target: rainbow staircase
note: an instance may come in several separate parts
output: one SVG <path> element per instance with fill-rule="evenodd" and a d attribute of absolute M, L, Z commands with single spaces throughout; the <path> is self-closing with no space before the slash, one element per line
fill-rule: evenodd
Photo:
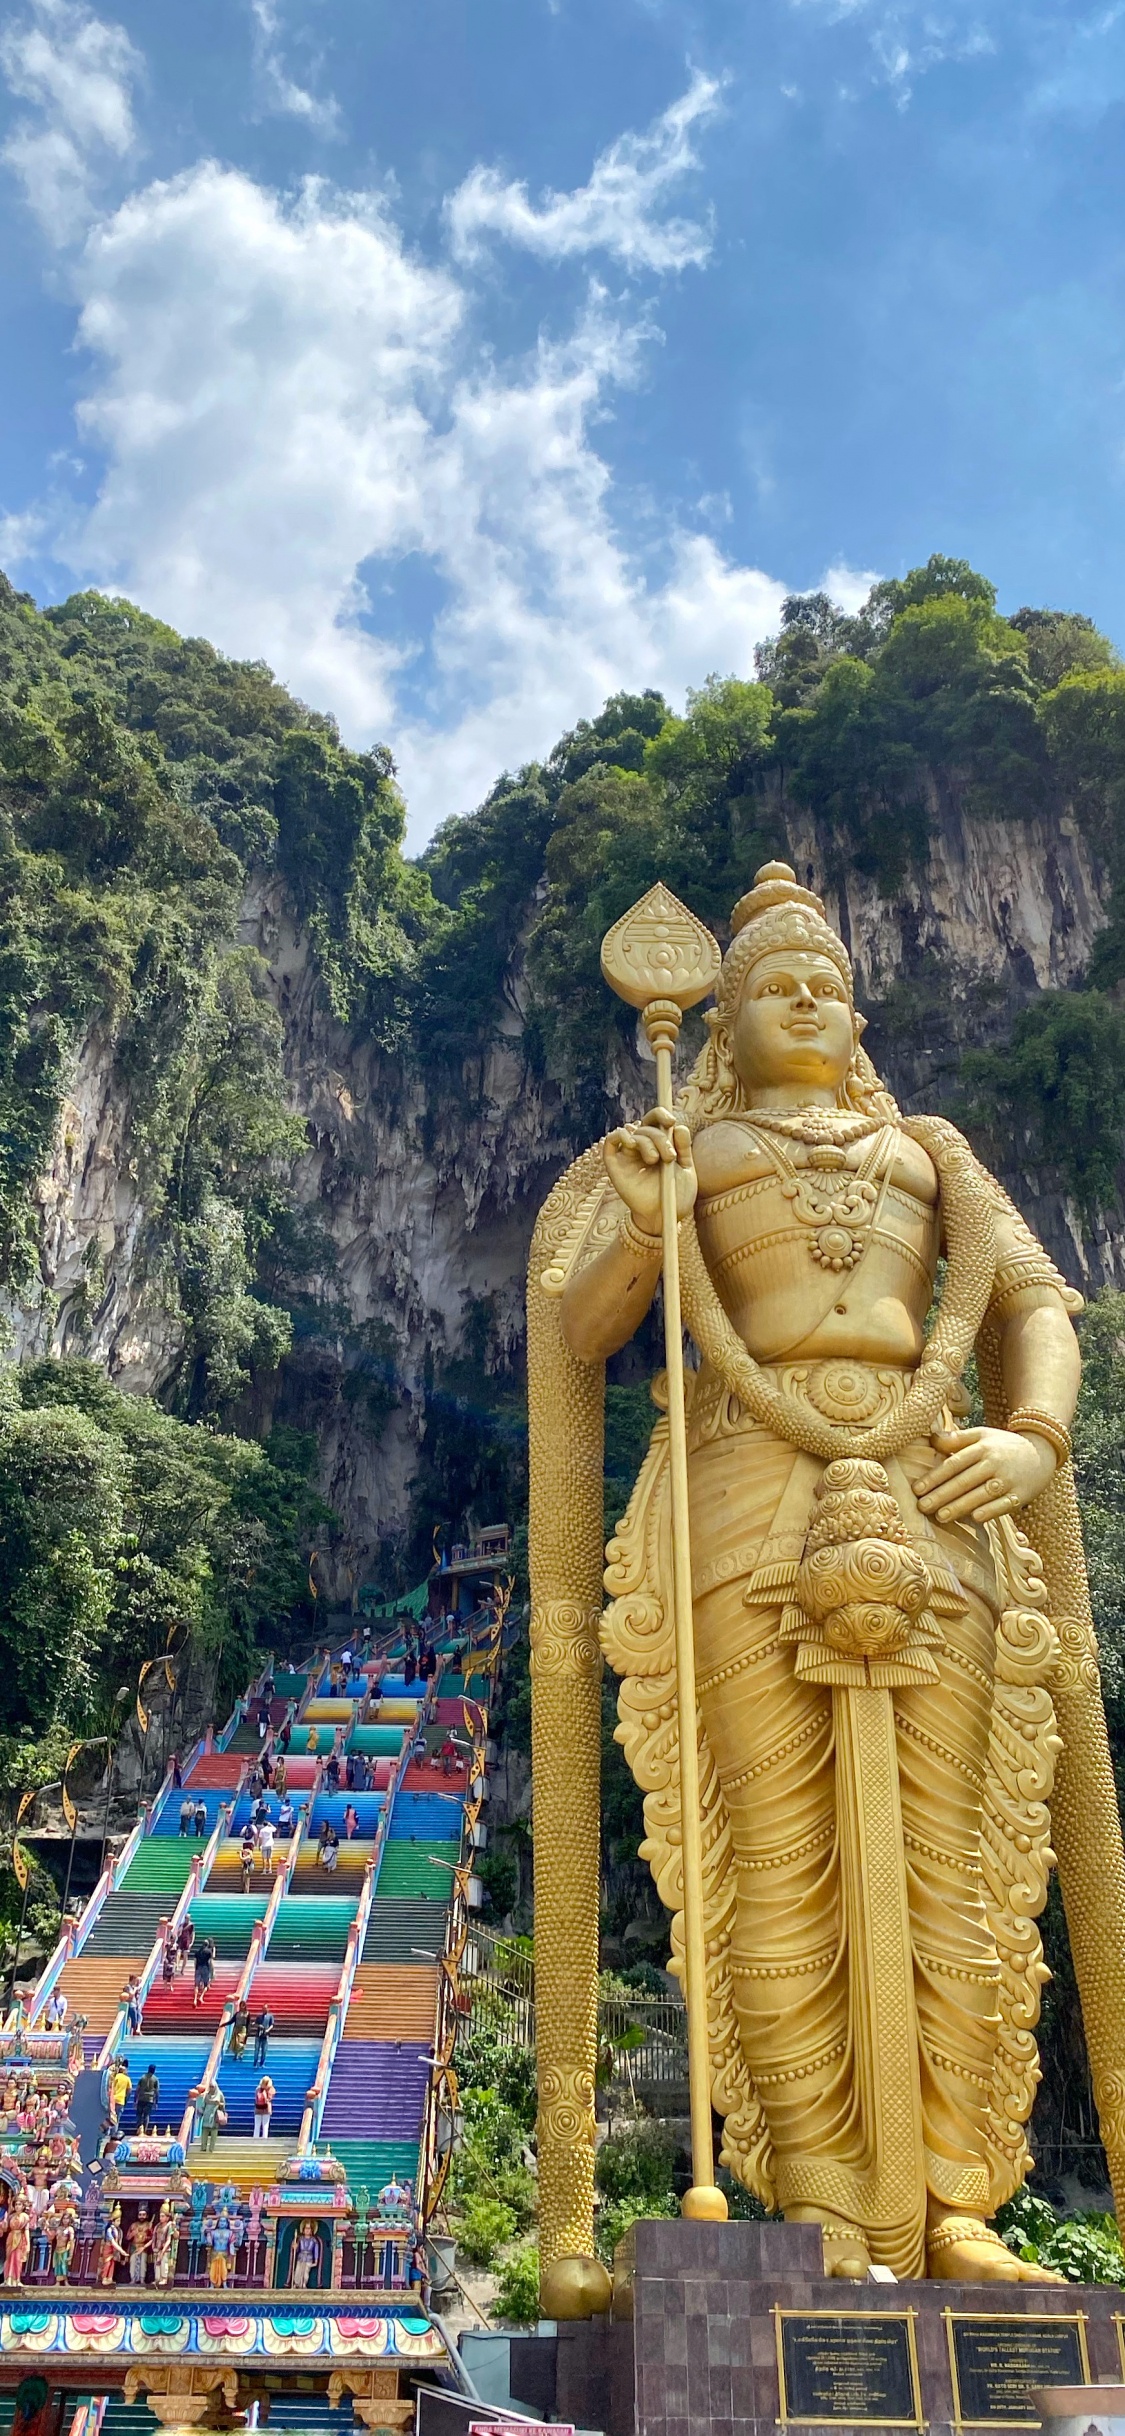
<path fill-rule="evenodd" d="M 442 1969 L 462 1852 L 469 1773 L 463 1750 L 451 1774 L 434 1755 L 450 1730 L 465 1742 L 461 1679 L 443 1678 L 437 1695 L 389 1670 L 384 1655 L 353 1672 L 343 1692 L 331 1690 L 328 1664 L 276 1674 L 264 1747 L 249 1695 L 221 1736 L 206 1735 L 184 1768 L 183 1790 L 166 1783 L 95 1892 L 60 1967 L 49 1966 L 36 1996 L 33 2019 L 57 1982 L 74 2016 L 84 2014 L 86 2058 L 103 2069 L 123 2057 L 134 2084 L 149 2065 L 160 2082 L 153 2126 L 183 2139 L 193 2182 L 252 2190 L 284 2182 L 290 2161 L 329 2150 L 369 2202 L 393 2176 L 423 2199 L 435 2045 L 446 1999 Z M 245 1783 L 262 1748 L 271 1749 L 290 1702 L 297 1703 L 286 1764 L 287 1791 L 297 1812 L 296 1830 L 242 1890 L 241 1834 L 253 1806 Z M 275 2090 L 269 2139 L 254 2140 L 254 2096 L 261 2072 L 252 2035 L 241 2057 L 230 2051 L 230 2023 L 240 2001 L 254 2020 L 267 2008 L 272 2017 L 264 2063 Z M 191 1962 L 168 1984 L 161 1969 L 165 1938 L 186 1920 L 216 1948 L 213 1982 L 197 2004 Z M 200 2141 L 192 2092 L 211 2079 L 222 2089 L 227 2120 L 207 2147 Z M 325 1771 L 335 1752 L 343 1779 L 348 1753 L 362 1755 L 368 1781 L 362 1789 L 330 1788 Z M 130 1972 L 140 1979 L 143 2005 L 140 2032 L 129 2033 L 120 1998 Z M 182 1834 L 179 1816 L 186 1796 L 204 1807 L 203 1834 Z M 334 1867 L 326 1867 L 320 1830 L 331 1826 L 339 1839 Z M 137 2127 L 133 2095 L 119 2123 L 126 2138 Z M 275 1823 L 279 1799 L 265 1793 Z"/>

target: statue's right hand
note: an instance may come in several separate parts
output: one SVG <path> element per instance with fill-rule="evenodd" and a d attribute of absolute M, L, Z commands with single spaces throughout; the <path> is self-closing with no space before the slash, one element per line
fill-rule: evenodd
<path fill-rule="evenodd" d="M 608 1177 L 628 1207 L 638 1230 L 658 1238 L 661 1232 L 661 1170 L 664 1165 L 674 1162 L 677 1217 L 686 1217 L 694 1207 L 698 1186 L 689 1129 L 682 1121 L 657 1108 L 649 1112 L 641 1123 L 617 1128 L 606 1140 L 603 1154 Z"/>

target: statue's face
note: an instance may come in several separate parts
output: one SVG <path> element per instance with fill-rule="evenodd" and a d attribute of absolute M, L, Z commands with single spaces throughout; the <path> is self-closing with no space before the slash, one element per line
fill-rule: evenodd
<path fill-rule="evenodd" d="M 836 1090 L 847 1072 L 855 1041 L 852 1013 L 842 976 L 829 958 L 814 951 L 778 949 L 759 957 L 746 976 L 730 1033 L 733 1063 L 740 1081 L 751 1100 L 762 1087 L 783 1086 Z"/>

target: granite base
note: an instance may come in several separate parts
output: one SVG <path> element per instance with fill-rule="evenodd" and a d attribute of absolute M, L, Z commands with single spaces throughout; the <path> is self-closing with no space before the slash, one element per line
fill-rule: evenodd
<path fill-rule="evenodd" d="M 1031 2404 L 1007 2403 L 1014 2416 L 1004 2419 L 990 2406 L 982 2419 L 969 2416 L 982 2397 L 954 2398 L 950 2321 L 1078 2318 L 1082 2332 L 1074 2339 L 1083 2357 L 1077 2380 L 1119 2382 L 1125 2374 L 1119 2323 L 1125 2316 L 1125 2290 L 1117 2286 L 952 2284 L 939 2282 L 853 2283 L 825 2277 L 819 2227 L 734 2222 L 719 2225 L 681 2221 L 644 2221 L 636 2226 L 631 2318 L 562 2326 L 554 2337 L 511 2340 L 512 2400 L 608 2436 L 774 2436 L 787 2424 L 800 2436 L 817 2427 L 848 2435 L 920 2425 L 932 2436 L 962 2436 L 966 2429 L 1010 2429 L 1041 2424 Z M 843 2417 L 836 2401 L 825 2417 L 799 2417 L 790 2394 L 784 2418 L 778 2360 L 778 2313 L 909 2317 L 916 2366 L 920 2421 Z M 993 2340 L 988 2328 L 969 2330 L 974 2344 Z M 1034 2385 L 1073 2381 L 1037 2373 Z"/>

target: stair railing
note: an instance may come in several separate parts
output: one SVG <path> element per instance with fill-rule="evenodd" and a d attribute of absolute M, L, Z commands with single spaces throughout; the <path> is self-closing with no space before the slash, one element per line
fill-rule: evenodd
<path fill-rule="evenodd" d="M 138 1994 L 142 2003 L 149 1992 L 160 1964 L 167 1935 L 176 1932 L 210 1871 L 232 1815 L 234 1802 L 218 1806 L 214 1829 L 202 1852 L 193 1856 L 188 1876 L 171 1913 L 163 1918 L 141 1973 Z M 116 2015 L 93 2069 L 104 2070 L 116 2053 L 125 2035 L 126 2008 L 122 2006 Z"/>
<path fill-rule="evenodd" d="M 285 1873 L 278 1870 L 264 1915 L 252 1924 L 248 1949 L 235 1989 L 224 2001 L 219 2021 L 200 2079 L 201 2086 L 216 2075 L 223 2053 L 229 2028 L 239 2004 L 247 1998 L 256 1970 L 268 1947 L 286 1887 Z M 189 2098 L 186 2104 L 179 2135 L 186 2153 L 192 2137 L 195 2121 L 195 2101 Z"/>
<path fill-rule="evenodd" d="M 406 1734 L 397 1767 L 381 1811 L 354 1918 L 349 1930 L 346 1951 L 338 1987 L 329 2007 L 329 2016 L 316 2072 L 303 2114 L 297 2154 L 308 2154 L 319 2135 L 329 2085 L 331 2070 L 346 2020 L 354 1978 L 363 1945 L 389 1833 L 393 1806 L 409 1761 L 413 1736 Z"/>

